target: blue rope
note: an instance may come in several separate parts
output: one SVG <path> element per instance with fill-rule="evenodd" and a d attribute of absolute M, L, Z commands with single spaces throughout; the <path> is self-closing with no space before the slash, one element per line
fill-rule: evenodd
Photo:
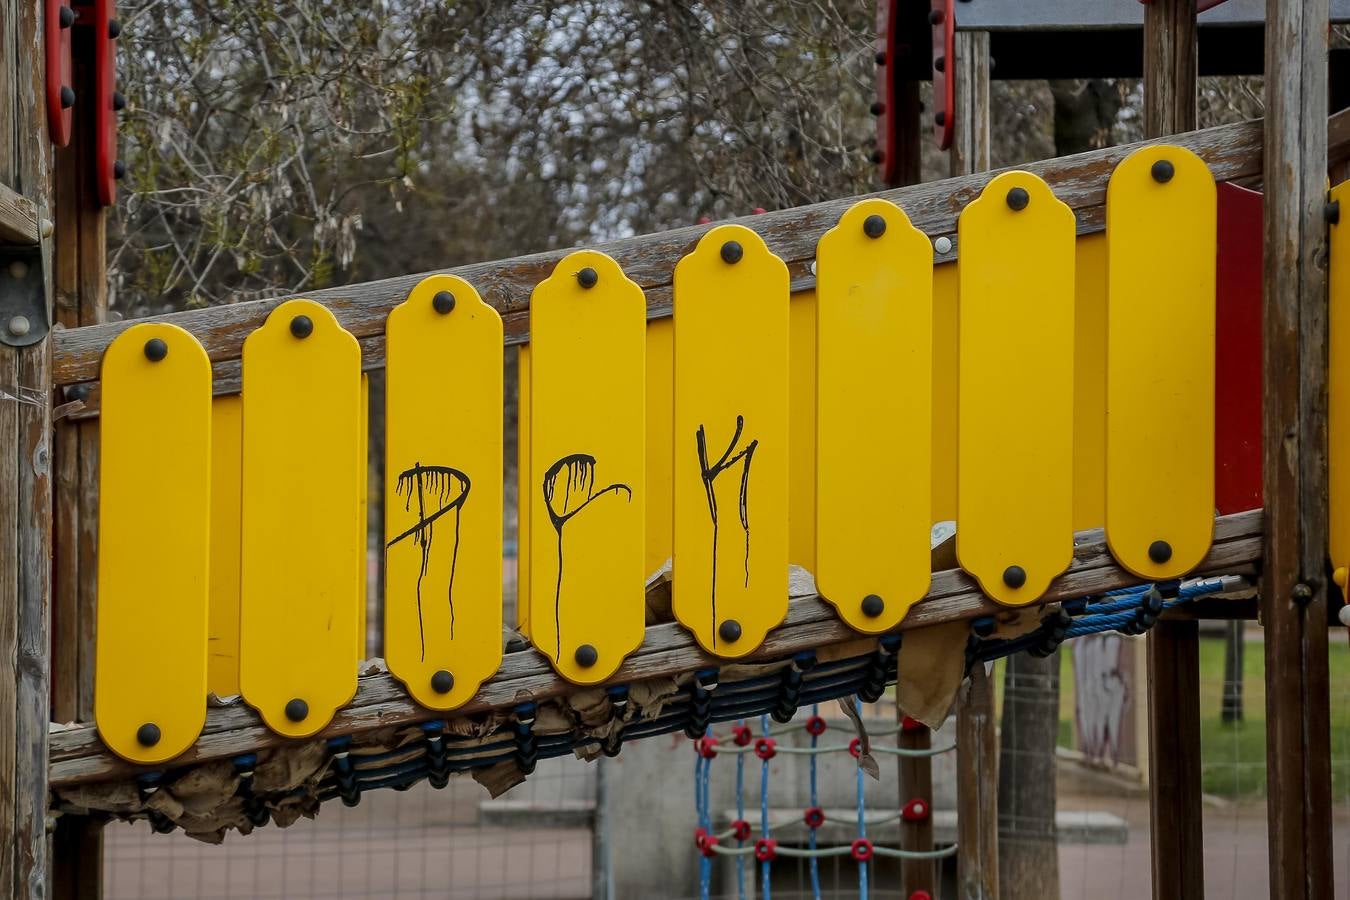
<path fill-rule="evenodd" d="M 736 798 L 737 820 L 745 820 L 744 793 L 744 765 L 746 753 L 737 753 L 736 758 Z M 737 873 L 737 880 L 738 900 L 746 900 L 745 867 L 745 858 L 742 854 L 735 857 Z M 744 841 L 738 841 L 738 847 L 744 847 Z M 744 719 L 738 721 L 739 726 L 744 726 Z"/>
<path fill-rule="evenodd" d="M 763 759 L 761 770 L 761 829 L 763 837 L 768 838 L 770 834 L 768 809 L 769 810 L 768 792 L 769 782 L 769 759 Z M 770 873 L 770 862 L 765 861 L 761 863 L 762 895 L 764 900 L 771 900 Z M 761 730 L 763 735 L 767 737 L 770 733 L 769 719 L 768 715 L 761 715 Z"/>
<path fill-rule="evenodd" d="M 818 754 L 812 753 L 809 757 L 809 807 L 814 808 L 819 806 L 817 784 L 817 762 Z M 821 900 L 821 893 L 817 858 L 813 856 L 809 858 L 809 871 L 813 900 Z M 809 849 L 813 851 L 817 849 L 817 829 L 813 824 L 809 830 Z M 812 732 L 810 739 L 810 746 L 812 750 L 816 750 L 818 743 L 818 736 Z M 813 704 L 811 710 L 812 716 L 818 716 L 818 705 Z"/>
<path fill-rule="evenodd" d="M 706 759 L 696 751 L 695 786 L 699 825 L 711 834 L 711 819 L 709 795 L 709 779 L 712 759 Z M 701 854 L 699 871 L 701 900 L 710 900 L 712 859 Z"/>
<path fill-rule="evenodd" d="M 858 833 L 860 838 L 866 838 L 865 817 L 865 790 L 864 773 L 860 759 L 856 769 L 857 801 L 857 817 Z M 868 879 L 867 862 L 860 861 L 858 865 L 859 869 L 859 900 L 868 900 Z M 860 717 L 861 709 L 856 697 L 853 702 Z"/>

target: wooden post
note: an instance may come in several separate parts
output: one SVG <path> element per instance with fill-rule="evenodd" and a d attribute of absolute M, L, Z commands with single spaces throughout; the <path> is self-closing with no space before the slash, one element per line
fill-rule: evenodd
<path fill-rule="evenodd" d="M 998 897 L 997 784 L 997 748 L 992 686 L 983 665 L 977 665 L 960 689 L 957 706 L 957 894 L 958 900 L 994 900 Z M 952 74 L 955 92 L 953 141 L 950 151 L 950 174 L 956 176 L 989 170 L 991 165 L 989 33 L 964 31 L 956 33 Z"/>
<path fill-rule="evenodd" d="M 1203 896 L 1203 833 L 1199 719 L 1198 624 L 1163 620 L 1150 631 L 1147 638 L 1149 731 L 1149 762 L 1153 897 Z M 1145 7 L 1144 48 L 1144 132 L 1151 137 L 1191 131 L 1196 127 L 1197 61 L 1196 0 L 1158 0 Z"/>
<path fill-rule="evenodd" d="M 24 349 L 0 345 L 0 785 L 0 897 L 44 897 L 47 877 L 47 747 L 49 695 L 49 631 L 51 521 L 50 448 L 51 341 L 49 337 Z M 0 135 L 0 183 L 35 204 L 40 220 L 50 219 L 50 149 L 46 128 L 40 0 L 0 0 Z M 50 244 L 40 246 L 40 265 L 50 273 Z M 46 279 L 47 301 L 50 310 L 50 279 Z"/>
<path fill-rule="evenodd" d="M 55 423 L 54 564 L 52 627 L 52 719 L 57 722 L 92 721 L 99 450 L 97 422 L 65 420 Z M 102 323 L 106 318 L 107 296 L 105 215 L 97 200 L 94 182 L 94 110 L 91 104 L 76 104 L 71 145 L 56 153 L 54 286 L 57 321 L 66 328 Z M 53 896 L 59 900 L 91 900 L 102 895 L 102 825 L 91 818 L 64 816 L 57 821 L 52 850 Z M 91 36 L 85 28 L 74 33 L 74 86 L 77 97 L 94 97 L 94 71 Z"/>
<path fill-rule="evenodd" d="M 900 848 L 907 850 L 925 852 L 933 849 L 932 791 L 932 758 L 928 756 L 899 756 L 898 761 L 901 808 L 903 813 L 922 804 L 921 814 L 913 819 L 903 815 L 900 822 Z M 901 863 L 901 897 L 908 898 L 919 892 L 934 894 L 936 864 L 930 859 L 903 859 Z M 932 730 L 920 723 L 905 719 L 896 742 L 901 749 L 926 750 L 932 747 Z"/>
<path fill-rule="evenodd" d="M 1328 0 L 1268 0 L 1266 12 L 1264 171 L 1264 490 L 1266 523 L 1260 609 L 1265 635 L 1270 894 L 1288 900 L 1332 896 L 1327 574 L 1327 256 L 1328 224 L 1326 220 Z"/>

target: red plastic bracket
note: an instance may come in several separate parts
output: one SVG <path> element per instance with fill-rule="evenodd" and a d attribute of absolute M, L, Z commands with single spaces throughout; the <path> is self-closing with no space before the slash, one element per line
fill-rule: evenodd
<path fill-rule="evenodd" d="M 755 850 L 754 852 L 756 859 L 762 862 L 772 862 L 776 857 L 777 843 L 775 839 L 769 838 L 760 838 L 755 843 Z"/>
<path fill-rule="evenodd" d="M 58 147 L 65 147 L 71 138 L 73 119 L 72 108 L 76 99 L 73 87 L 72 35 L 76 14 L 66 0 L 44 0 L 44 17 L 45 73 L 47 113 L 50 140 Z"/>
<path fill-rule="evenodd" d="M 695 742 L 695 747 L 699 756 L 705 759 L 711 759 L 717 756 L 717 742 L 712 736 L 704 736 L 699 738 Z"/>
<path fill-rule="evenodd" d="M 871 841 L 865 838 L 858 838 L 852 842 L 850 850 L 852 858 L 859 862 L 867 862 L 872 858 L 874 849 Z"/>
<path fill-rule="evenodd" d="M 820 715 L 812 715 L 805 721 L 805 728 L 808 733 L 813 736 L 819 736 L 825 733 L 827 726 L 825 720 Z"/>
<path fill-rule="evenodd" d="M 737 725 L 733 727 L 733 743 L 738 746 L 748 746 L 753 741 L 753 735 L 750 727 L 743 725 Z"/>
<path fill-rule="evenodd" d="M 90 22 L 93 32 L 95 79 L 95 181 L 100 205 L 111 206 L 116 201 L 116 182 L 124 173 L 122 165 L 117 158 L 117 109 L 120 104 L 116 89 L 116 41 L 121 28 L 115 17 L 115 0 L 93 0 Z"/>
<path fill-rule="evenodd" d="M 737 819 L 731 823 L 734 838 L 739 841 L 743 841 L 749 838 L 751 831 L 751 827 L 748 821 L 741 819 Z"/>
<path fill-rule="evenodd" d="M 902 817 L 905 821 L 918 822 L 927 820 L 930 814 L 929 804 L 921 798 L 914 798 L 907 802 L 902 809 Z"/>
<path fill-rule="evenodd" d="M 849 744 L 849 753 L 856 759 L 861 757 L 862 747 L 862 743 L 860 737 L 854 737 Z"/>
<path fill-rule="evenodd" d="M 934 113 L 934 133 L 939 149 L 946 150 L 951 145 L 955 115 L 954 102 L 954 79 L 948 75 L 954 64 L 954 45 L 955 17 L 954 0 L 932 0 L 929 19 L 932 26 L 932 44 L 933 72 L 932 77 Z"/>
<path fill-rule="evenodd" d="M 810 828 L 819 828 L 825 822 L 825 813 L 821 807 L 811 807 L 805 810 L 803 819 L 806 825 Z"/>
<path fill-rule="evenodd" d="M 925 731 L 929 728 L 922 722 L 907 715 L 902 718 L 902 731 L 910 733 Z"/>
<path fill-rule="evenodd" d="M 755 741 L 755 753 L 761 759 L 766 761 L 772 758 L 776 755 L 776 742 L 774 738 L 770 737 L 761 737 Z"/>

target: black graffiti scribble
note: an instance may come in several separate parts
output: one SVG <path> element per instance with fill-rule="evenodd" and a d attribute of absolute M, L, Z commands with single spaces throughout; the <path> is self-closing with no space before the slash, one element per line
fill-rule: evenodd
<path fill-rule="evenodd" d="M 596 457 L 585 454 L 571 454 L 556 461 L 545 473 L 542 487 L 544 500 L 557 538 L 557 572 L 554 601 L 555 623 L 555 662 L 561 659 L 560 601 L 564 567 L 563 530 L 566 523 L 596 500 L 607 494 L 623 492 L 631 503 L 632 491 L 629 485 L 615 482 L 598 490 L 594 488 Z M 561 508 L 555 506 L 561 481 Z M 574 499 L 578 501 L 576 507 L 572 506 Z"/>
<path fill-rule="evenodd" d="M 402 540 L 411 537 L 421 551 L 421 564 L 416 587 L 419 633 L 422 661 L 426 656 L 426 644 L 423 620 L 422 583 L 428 569 L 434 533 L 434 523 L 447 513 L 453 512 L 455 519 L 455 537 L 451 556 L 447 595 L 450 617 L 450 637 L 453 641 L 455 618 L 453 592 L 460 541 L 460 522 L 462 509 L 469 496 L 471 485 L 469 477 L 459 470 L 444 466 L 425 466 L 415 462 L 413 467 L 399 474 L 396 483 L 396 493 L 405 498 L 405 511 L 409 511 L 415 498 L 417 505 L 417 521 L 413 526 L 387 543 L 386 552 Z M 428 514 L 427 509 L 429 491 L 436 508 Z"/>
<path fill-rule="evenodd" d="M 746 588 L 749 582 L 750 528 L 748 516 L 748 488 L 751 466 L 758 439 L 751 441 L 739 452 L 732 455 L 740 440 L 744 426 L 744 417 L 738 414 L 734 433 L 721 457 L 709 466 L 705 426 L 700 425 L 696 433 L 696 440 L 701 477 L 705 490 L 713 528 L 712 543 L 712 578 L 711 602 L 713 643 L 716 647 L 717 633 L 716 601 L 719 522 L 717 497 L 715 491 L 715 481 L 722 472 L 734 466 L 739 462 L 742 466 L 738 497 L 739 517 L 745 536 L 744 568 Z"/>

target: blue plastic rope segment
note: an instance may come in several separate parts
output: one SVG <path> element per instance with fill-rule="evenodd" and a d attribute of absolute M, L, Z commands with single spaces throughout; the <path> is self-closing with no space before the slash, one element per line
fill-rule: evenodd
<path fill-rule="evenodd" d="M 768 809 L 769 809 L 768 791 L 769 781 L 769 759 L 763 759 L 761 770 L 761 830 L 764 837 L 768 838 L 770 834 Z M 764 900 L 771 900 L 770 873 L 770 862 L 764 860 L 761 864 L 762 895 Z M 762 734 L 767 737 L 770 733 L 769 715 L 761 715 L 761 726 Z"/>
<path fill-rule="evenodd" d="M 812 809 L 818 806 L 817 765 L 818 754 L 814 752 L 809 756 L 809 805 Z M 809 871 L 813 900 L 821 900 L 821 894 L 818 861 L 816 857 L 809 857 Z M 817 849 L 817 828 L 811 824 L 808 837 L 809 848 L 812 852 Z M 815 733 L 810 734 L 810 746 L 813 751 L 818 747 L 818 737 Z M 813 704 L 811 708 L 811 716 L 818 716 L 818 705 Z"/>
<path fill-rule="evenodd" d="M 744 794 L 744 764 L 746 754 L 738 753 L 736 757 L 736 801 L 737 818 L 740 822 L 745 819 Z M 739 855 L 735 858 L 737 874 L 737 884 L 738 900 L 746 900 L 745 867 L 745 856 Z M 744 841 L 738 841 L 738 847 L 744 846 Z M 744 719 L 737 723 L 744 728 Z"/>
<path fill-rule="evenodd" d="M 863 769 L 860 760 L 856 770 L 857 800 L 857 814 L 858 832 L 860 838 L 866 838 L 865 815 L 865 786 Z M 859 870 L 859 900 L 868 900 L 868 863 L 864 861 L 858 862 Z M 861 708 L 856 698 L 854 700 L 855 709 L 861 718 Z"/>

